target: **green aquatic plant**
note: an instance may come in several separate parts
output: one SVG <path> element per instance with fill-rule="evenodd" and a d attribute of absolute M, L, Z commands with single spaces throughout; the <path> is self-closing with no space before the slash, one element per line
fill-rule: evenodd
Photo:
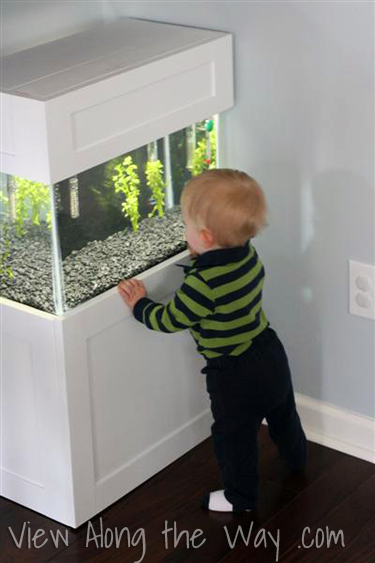
<path fill-rule="evenodd" d="M 206 136 L 199 140 L 198 144 L 193 153 L 192 159 L 191 170 L 192 176 L 196 176 L 202 172 L 207 169 L 216 168 L 216 132 L 213 128 L 209 133 L 210 145 L 210 149 L 211 155 L 210 162 L 207 162 L 207 138 Z"/>
<path fill-rule="evenodd" d="M 122 163 L 115 166 L 117 174 L 112 177 L 114 184 L 116 193 L 121 193 L 125 195 L 125 200 L 122 204 L 122 210 L 125 217 L 129 217 L 134 231 L 138 231 L 138 222 L 139 218 L 138 201 L 139 191 L 138 187 L 140 183 L 137 173 L 138 166 L 133 163 L 131 156 L 126 156 Z"/>
<path fill-rule="evenodd" d="M 145 172 L 147 180 L 147 184 L 151 190 L 156 203 L 152 211 L 148 216 L 151 218 L 157 210 L 159 217 L 162 217 L 164 213 L 163 209 L 165 196 L 165 190 L 166 184 L 163 179 L 163 165 L 159 159 L 154 161 L 147 161 L 146 168 Z"/>
<path fill-rule="evenodd" d="M 25 222 L 30 218 L 34 225 L 40 225 L 40 220 L 44 210 L 46 213 L 46 221 L 48 228 L 51 228 L 50 195 L 48 185 L 41 183 L 34 182 L 24 178 L 15 176 L 14 178 L 15 188 L 15 227 L 17 235 L 22 236 L 25 234 Z"/>
<path fill-rule="evenodd" d="M 1 190 L 0 192 L 0 214 L 5 214 L 4 208 L 6 208 L 9 204 L 9 198 L 6 196 L 4 194 Z"/>

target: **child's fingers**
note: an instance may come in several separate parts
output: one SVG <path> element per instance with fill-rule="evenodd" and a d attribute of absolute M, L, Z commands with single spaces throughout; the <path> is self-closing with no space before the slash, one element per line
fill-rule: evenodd
<path fill-rule="evenodd" d="M 135 285 L 133 281 L 134 280 L 124 280 L 120 282 L 119 287 L 120 290 L 130 291 L 134 291 Z"/>
<path fill-rule="evenodd" d="M 137 283 L 138 287 L 144 289 L 144 290 L 146 289 L 144 283 L 140 280 L 135 280 Z"/>
<path fill-rule="evenodd" d="M 137 292 L 141 290 L 145 290 L 145 286 L 144 285 L 141 281 L 134 278 L 130 280 L 128 280 L 129 286 L 130 287 L 135 291 Z"/>
<path fill-rule="evenodd" d="M 137 281 L 134 279 L 131 279 L 127 280 L 127 282 L 128 286 L 132 288 L 136 288 L 137 286 Z"/>
<path fill-rule="evenodd" d="M 119 289 L 126 289 L 128 286 L 128 281 L 126 280 L 121 281 L 118 285 Z"/>
<path fill-rule="evenodd" d="M 131 278 L 127 280 L 123 280 L 119 282 L 119 286 L 133 285 L 134 286 L 139 285 L 143 287 L 144 287 L 144 285 L 142 281 L 135 278 Z"/>
<path fill-rule="evenodd" d="M 127 283 L 121 282 L 120 283 L 118 286 L 118 287 L 121 293 L 122 292 L 127 292 L 129 289 L 129 287 Z"/>
<path fill-rule="evenodd" d="M 120 291 L 130 295 L 134 293 L 135 289 L 134 285 L 127 282 L 126 284 L 122 284 L 119 288 Z"/>
<path fill-rule="evenodd" d="M 126 301 L 130 300 L 131 299 L 131 295 L 128 292 L 124 291 L 120 291 L 120 294 L 122 298 Z"/>

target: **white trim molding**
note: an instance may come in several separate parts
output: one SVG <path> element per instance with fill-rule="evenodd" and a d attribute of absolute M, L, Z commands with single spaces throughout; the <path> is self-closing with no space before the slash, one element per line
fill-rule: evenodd
<path fill-rule="evenodd" d="M 349 411 L 295 392 L 295 397 L 297 408 L 307 439 L 319 444 L 373 463 L 375 463 L 375 418 L 370 417 Z"/>

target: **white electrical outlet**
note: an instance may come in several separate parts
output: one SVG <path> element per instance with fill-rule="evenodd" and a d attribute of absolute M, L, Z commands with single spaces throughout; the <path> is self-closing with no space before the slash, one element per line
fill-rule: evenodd
<path fill-rule="evenodd" d="M 373 319 L 375 320 L 375 266 L 361 263 L 349 260 L 349 294 L 350 298 L 349 309 L 351 314 Z"/>

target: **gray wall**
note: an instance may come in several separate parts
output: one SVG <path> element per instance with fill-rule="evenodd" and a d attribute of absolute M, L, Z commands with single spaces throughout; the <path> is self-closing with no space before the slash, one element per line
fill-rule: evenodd
<path fill-rule="evenodd" d="M 373 3 L 364 2 L 296 2 L 110 2 L 48 2 L 5 3 L 3 7 L 4 52 L 9 53 L 86 28 L 101 19 L 129 16 L 233 32 L 235 42 L 235 107 L 222 116 L 223 165 L 245 170 L 259 181 L 265 190 L 270 207 L 269 228 L 254 242 L 264 261 L 268 276 L 265 291 L 265 307 L 272 324 L 280 334 L 289 355 L 296 391 L 354 412 L 374 417 L 375 342 L 374 321 L 348 315 L 348 259 L 375 264 L 374 147 L 374 61 Z"/>

